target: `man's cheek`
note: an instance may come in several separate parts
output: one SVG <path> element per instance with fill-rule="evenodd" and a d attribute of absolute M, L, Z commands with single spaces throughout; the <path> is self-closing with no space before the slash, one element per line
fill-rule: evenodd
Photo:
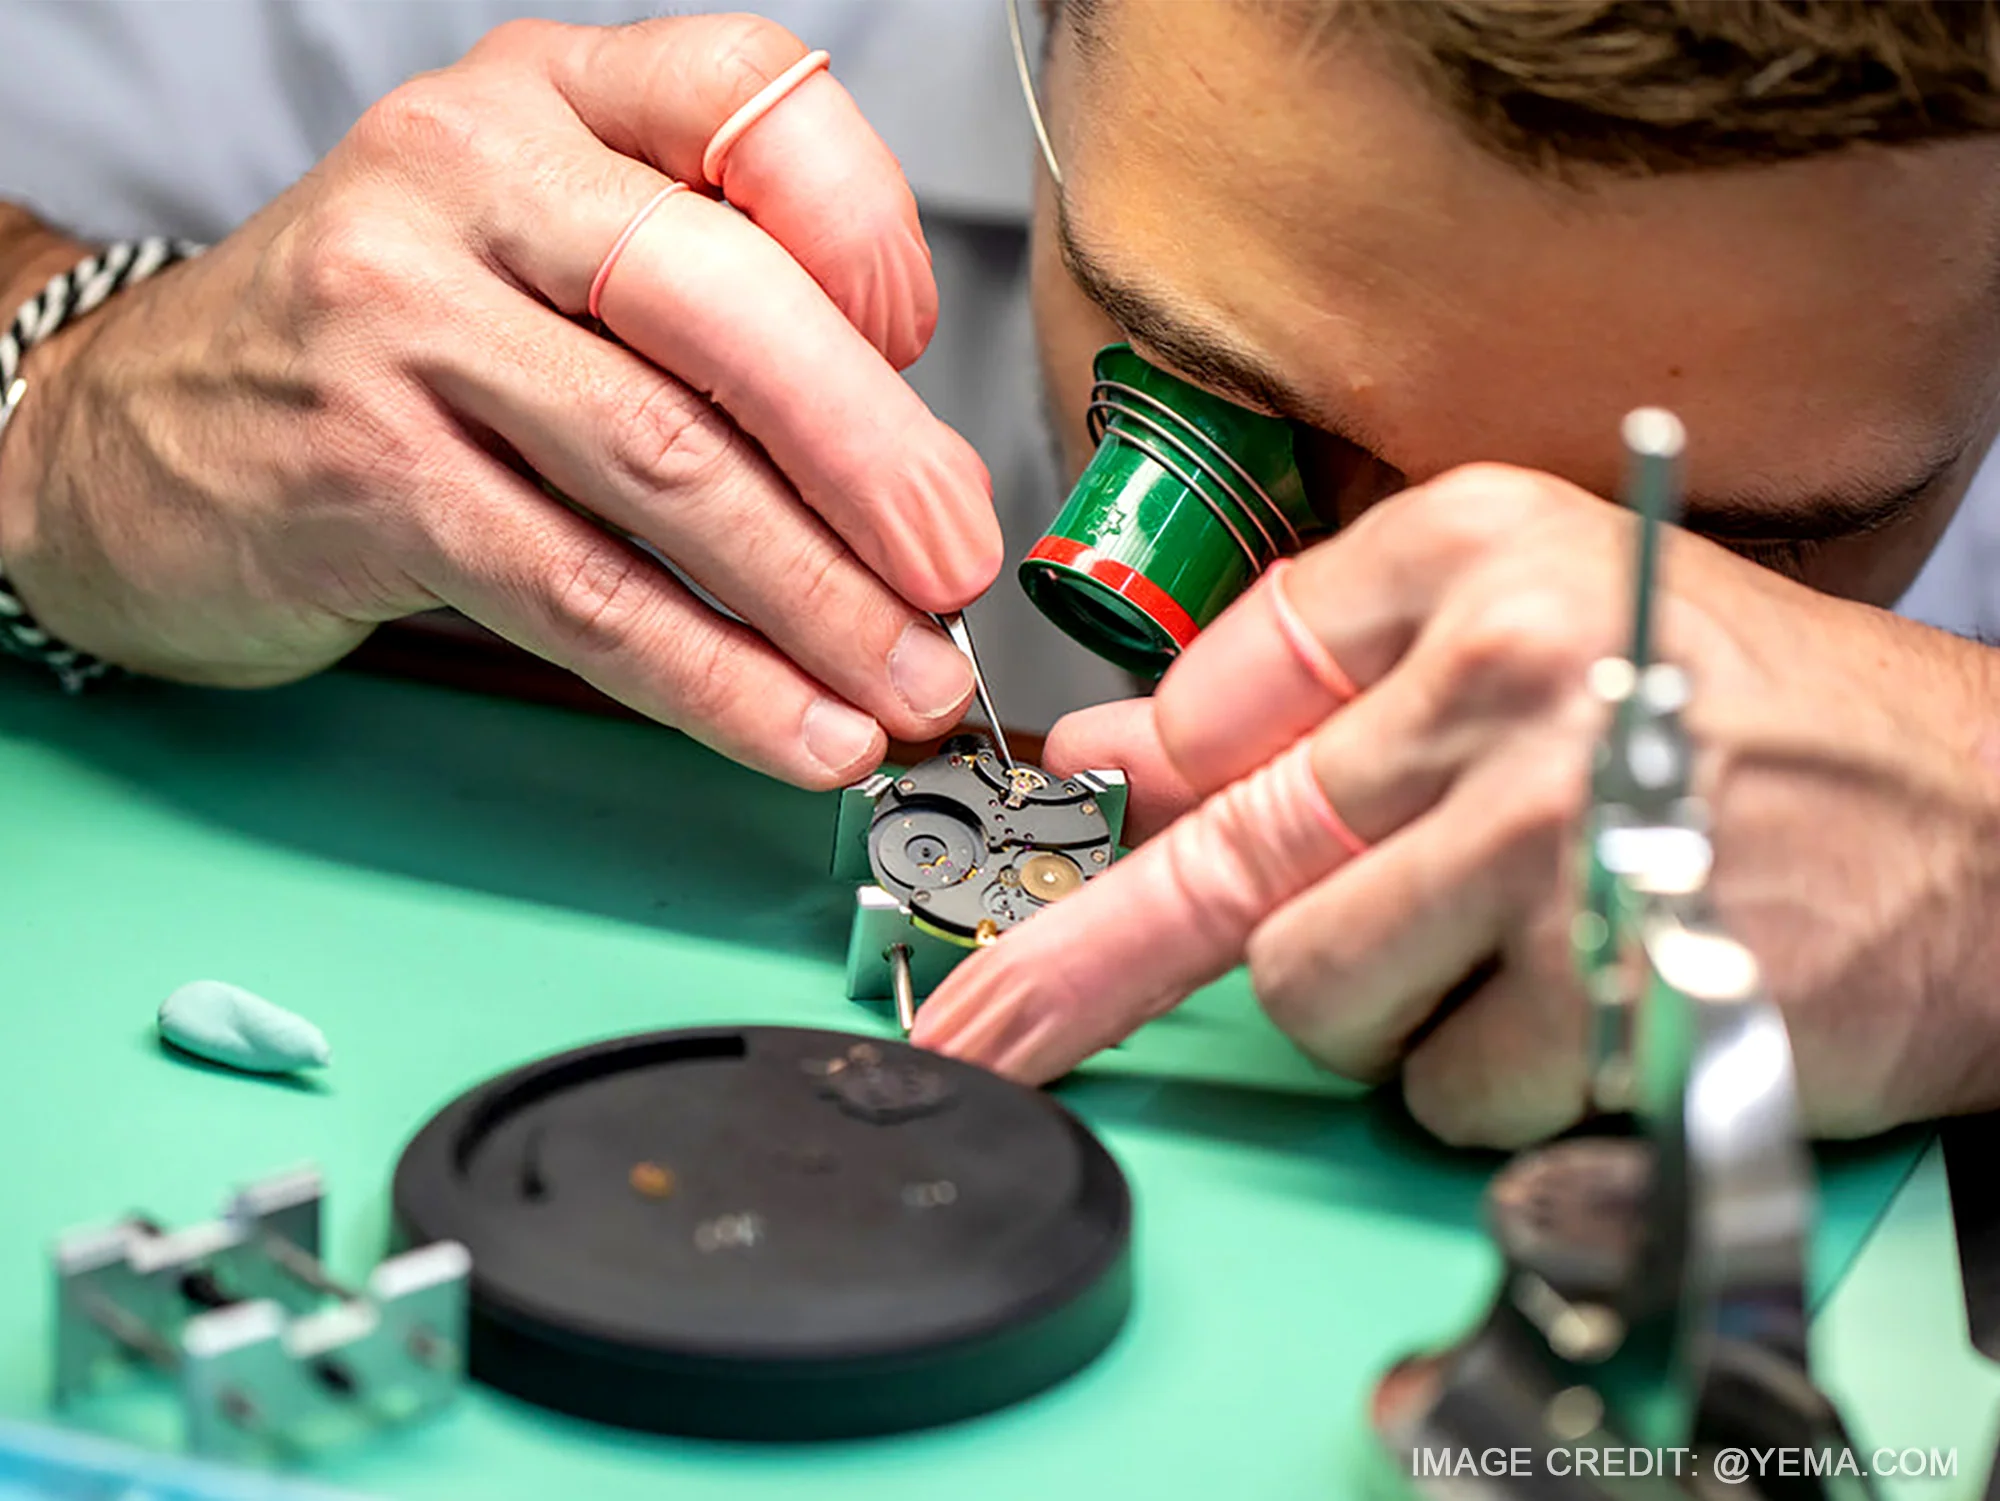
<path fill-rule="evenodd" d="M 1036 210 L 1030 240 L 1030 294 L 1047 415 L 1058 439 L 1065 489 L 1082 473 L 1094 450 L 1086 425 L 1093 357 L 1102 346 L 1123 341 L 1123 332 L 1079 291 L 1061 262 L 1053 229 L 1053 205 L 1045 176 L 1037 188 Z"/>

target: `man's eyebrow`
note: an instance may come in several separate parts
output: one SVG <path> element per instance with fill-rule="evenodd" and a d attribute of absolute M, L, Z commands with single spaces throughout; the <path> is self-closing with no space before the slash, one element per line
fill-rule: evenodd
<path fill-rule="evenodd" d="M 1957 469 L 1963 458 L 1962 450 L 1935 460 L 1927 471 L 1906 483 L 1872 489 L 1861 487 L 1822 493 L 1785 503 L 1751 498 L 1689 498 L 1681 523 L 1685 528 L 1721 542 L 1824 542 L 1881 532 L 1906 519 Z"/>
<path fill-rule="evenodd" d="M 1315 412 L 1294 386 L 1259 357 L 1216 331 L 1180 318 L 1151 295 L 1118 279 L 1078 243 L 1060 203 L 1056 212 L 1056 234 L 1062 262 L 1081 291 L 1133 339 L 1174 366 L 1181 373 L 1227 397 L 1311 426 L 1327 428 L 1326 414 Z M 1336 435 L 1358 442 L 1356 435 L 1337 431 Z"/>
<path fill-rule="evenodd" d="M 1225 396 L 1331 434 L 1373 454 L 1380 451 L 1366 433 L 1355 431 L 1333 414 L 1314 409 L 1285 378 L 1254 354 L 1215 331 L 1182 319 L 1148 293 L 1121 281 L 1079 244 L 1059 200 L 1054 222 L 1062 262 L 1081 291 L 1133 339 L 1189 377 Z M 1680 522 L 1685 528 L 1724 543 L 1816 543 L 1869 534 L 1891 527 L 1911 515 L 1960 464 L 1964 453 L 1953 452 L 1933 461 L 1928 469 L 1908 483 L 1872 488 L 1858 486 L 1784 502 L 1760 496 L 1689 498 Z"/>

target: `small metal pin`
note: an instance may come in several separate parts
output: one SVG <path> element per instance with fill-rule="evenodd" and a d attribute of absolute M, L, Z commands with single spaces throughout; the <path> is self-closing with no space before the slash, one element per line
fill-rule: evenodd
<path fill-rule="evenodd" d="M 977 701 L 988 722 L 996 748 L 1011 777 L 1019 769 L 1011 753 L 1000 718 L 992 701 L 968 625 L 962 613 L 937 614 L 933 617 L 968 660 L 972 670 Z"/>
<path fill-rule="evenodd" d="M 1635 569 L 1633 634 L 1628 656 L 1635 673 L 1643 673 L 1651 663 L 1653 619 L 1661 528 L 1678 522 L 1680 507 L 1680 465 L 1687 441 L 1683 425 L 1672 413 L 1654 407 L 1632 410 L 1623 421 L 1621 433 L 1627 452 L 1626 504 L 1640 516 Z"/>
<path fill-rule="evenodd" d="M 895 944 L 888 951 L 897 1021 L 903 1035 L 908 1036 L 914 1028 L 916 1006 L 910 962 L 910 951 L 907 945 Z"/>

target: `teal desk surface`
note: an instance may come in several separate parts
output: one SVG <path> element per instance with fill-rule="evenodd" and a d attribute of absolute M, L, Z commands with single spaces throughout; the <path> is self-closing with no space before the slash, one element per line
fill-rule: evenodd
<path fill-rule="evenodd" d="M 329 1260 L 354 1276 L 384 1251 L 389 1180 L 403 1143 L 438 1106 L 496 1071 L 590 1039 L 657 1027 L 757 1021 L 883 1031 L 885 1018 L 843 999 L 839 976 L 851 895 L 825 874 L 834 802 L 758 780 L 672 732 L 342 673 L 274 693 L 228 694 L 140 683 L 69 701 L 22 674 L 0 671 L 0 1137 L 9 1147 L 0 1212 L 0 1417 L 42 1419 L 51 1311 L 46 1246 L 56 1232 L 140 1209 L 170 1224 L 209 1217 L 236 1183 L 305 1160 L 321 1165 L 330 1187 Z M 1128 1170 L 1136 1196 L 1136 1313 L 1107 1356 L 1061 1387 L 1006 1412 L 927 1433 L 864 1442 L 759 1448 L 633 1435 L 547 1414 L 476 1387 L 451 1415 L 316 1464 L 319 1481 L 396 1498 L 817 1498 L 1338 1497 L 1355 1494 L 1366 1458 L 1363 1403 L 1375 1375 L 1402 1353 L 1460 1333 L 1488 1299 L 1496 1265 L 1479 1227 L 1478 1196 L 1497 1159 L 1450 1152 L 1423 1138 L 1388 1104 L 1314 1071 L 1262 1021 L 1239 977 L 1216 986 L 1060 1087 Z M 1962 1479 L 1909 1495 L 1975 1496 L 2000 1391 L 1965 1348 L 1935 1160 L 1913 1172 L 1928 1138 L 1911 1132 L 1823 1156 L 1824 1213 L 1814 1267 L 1820 1339 L 1867 1442 L 1957 1447 Z M 250 1080 L 165 1055 L 153 1037 L 153 1009 L 172 988 L 198 976 L 233 980 L 317 1020 L 333 1041 L 334 1068 L 315 1086 Z M 1895 1200 L 1886 1252 L 1869 1237 Z M 165 1404 L 141 1437 L 168 1441 Z"/>

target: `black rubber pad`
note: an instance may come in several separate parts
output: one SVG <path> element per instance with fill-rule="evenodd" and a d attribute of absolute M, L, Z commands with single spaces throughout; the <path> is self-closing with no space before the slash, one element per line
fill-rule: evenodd
<path fill-rule="evenodd" d="M 798 1439 L 896 1431 L 954 1420 L 1025 1398 L 1085 1366 L 1114 1338 L 1130 1305 L 1130 1194 L 1119 1168 L 1097 1140 L 1055 1101 L 977 1068 L 890 1041 L 806 1029 L 758 1027 L 646 1034 L 587 1047 L 512 1071 L 451 1103 L 408 1146 L 395 1177 L 398 1228 L 410 1240 L 458 1239 L 473 1255 L 471 1374 L 535 1403 L 620 1425 L 711 1437 Z"/>

